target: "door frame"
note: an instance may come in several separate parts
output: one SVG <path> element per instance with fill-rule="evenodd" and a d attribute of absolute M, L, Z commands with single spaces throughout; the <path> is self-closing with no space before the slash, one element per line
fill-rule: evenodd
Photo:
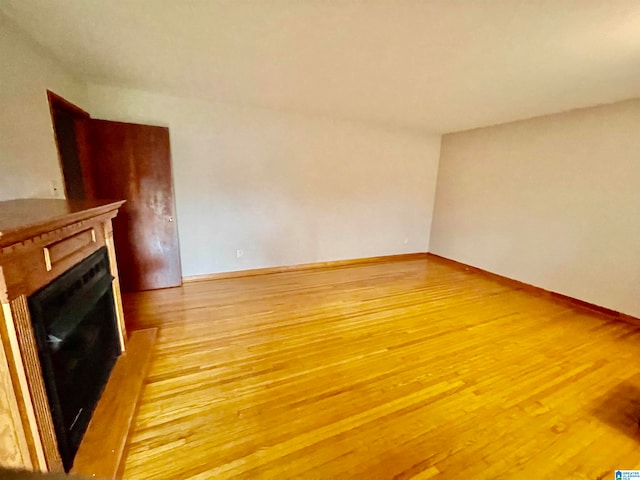
<path fill-rule="evenodd" d="M 96 200 L 99 192 L 106 193 L 100 189 L 101 181 L 99 176 L 101 169 L 101 164 L 95 160 L 104 149 L 95 145 L 96 139 L 95 122 L 107 122 L 113 124 L 134 125 L 140 127 L 151 127 L 166 130 L 166 135 L 171 201 L 171 215 L 168 221 L 173 222 L 176 214 L 175 192 L 171 158 L 170 140 L 167 126 L 135 124 L 105 120 L 92 119 L 89 113 L 48 89 L 47 94 L 55 142 L 66 195 L 69 199 L 69 186 L 73 183 L 84 188 L 84 200 Z M 66 142 L 68 137 L 72 137 L 71 144 L 75 143 L 77 154 L 78 165 L 65 172 L 65 163 L 59 141 L 58 128 L 62 131 L 62 125 L 60 113 L 70 116 L 73 122 L 73 131 L 70 136 L 68 125 L 68 117 L 64 119 L 67 138 L 60 137 Z M 153 286 L 146 287 L 149 289 L 174 287 L 182 284 L 182 275 L 179 236 L 175 222 L 172 233 L 177 265 L 169 270 L 177 272 L 178 276 L 175 285 Z M 117 235 L 129 230 L 127 226 L 117 227 L 127 217 L 126 212 L 130 207 L 131 201 L 121 209 L 120 214 L 114 221 L 114 238 L 117 244 Z M 127 288 L 121 274 L 121 287 Z M 68 173 L 71 179 L 65 177 Z M 57 128 L 56 116 L 59 124 Z M 175 283 L 173 281 L 164 283 Z"/>
<path fill-rule="evenodd" d="M 59 166 L 62 176 L 65 195 L 68 199 L 68 186 L 70 179 L 66 177 L 63 160 L 58 139 L 58 134 L 55 117 L 55 112 L 63 112 L 71 116 L 74 120 L 74 129 L 75 141 L 81 173 L 81 178 L 73 180 L 79 181 L 84 185 L 85 199 L 95 199 L 95 191 L 92 180 L 91 169 L 90 146 L 86 121 L 91 118 L 90 114 L 86 111 L 55 93 L 47 89 L 47 96 L 59 164 Z"/>

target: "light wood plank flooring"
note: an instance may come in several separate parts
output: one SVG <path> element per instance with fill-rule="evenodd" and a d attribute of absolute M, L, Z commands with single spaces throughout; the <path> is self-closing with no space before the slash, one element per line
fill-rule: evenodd
<path fill-rule="evenodd" d="M 201 282 L 171 289 L 125 296 L 127 322 L 140 328 L 161 327 L 123 475 L 128 479 L 300 478 L 533 479 L 612 479 L 614 469 L 640 468 L 640 435 L 636 423 L 640 415 L 640 329 L 528 292 L 433 258 Z"/>

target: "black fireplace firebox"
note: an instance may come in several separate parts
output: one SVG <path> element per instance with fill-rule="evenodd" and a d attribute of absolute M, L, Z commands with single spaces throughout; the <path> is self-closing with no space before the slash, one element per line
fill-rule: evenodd
<path fill-rule="evenodd" d="M 112 278 L 106 247 L 102 248 L 31 296 L 28 301 L 47 393 L 62 461 L 66 472 L 72 468 L 73 460 L 95 407 L 120 352 L 120 348 L 112 289 Z"/>

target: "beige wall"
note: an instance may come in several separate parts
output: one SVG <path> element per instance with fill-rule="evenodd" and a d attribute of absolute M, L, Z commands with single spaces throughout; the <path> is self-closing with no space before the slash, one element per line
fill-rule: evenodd
<path fill-rule="evenodd" d="M 632 315 L 640 316 L 640 99 L 491 127 L 446 135 L 442 139 L 440 166 L 430 246 L 431 252 L 544 288 Z"/>
<path fill-rule="evenodd" d="M 354 123 L 264 110 L 239 108 L 193 100 L 89 84 L 90 111 L 93 117 L 170 126 L 170 130 L 183 274 L 188 275 L 422 251 L 427 251 L 439 152 L 440 136 L 395 132 Z M 236 258 L 236 249 L 244 250 L 243 258 Z"/>
<path fill-rule="evenodd" d="M 28 39 L 12 25 L 10 21 L 0 14 L 0 199 L 52 196 L 50 183 L 53 181 L 62 186 L 62 178 L 53 133 L 46 90 L 49 89 L 82 106 L 86 99 L 86 86 L 67 72 L 41 48 Z"/>

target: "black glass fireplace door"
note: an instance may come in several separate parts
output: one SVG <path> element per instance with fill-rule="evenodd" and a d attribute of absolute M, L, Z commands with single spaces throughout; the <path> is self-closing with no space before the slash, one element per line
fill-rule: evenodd
<path fill-rule="evenodd" d="M 60 453 L 65 469 L 69 470 L 94 409 L 120 351 L 112 287 L 112 280 L 106 248 L 104 247 L 62 275 L 29 298 L 29 306 Z"/>

